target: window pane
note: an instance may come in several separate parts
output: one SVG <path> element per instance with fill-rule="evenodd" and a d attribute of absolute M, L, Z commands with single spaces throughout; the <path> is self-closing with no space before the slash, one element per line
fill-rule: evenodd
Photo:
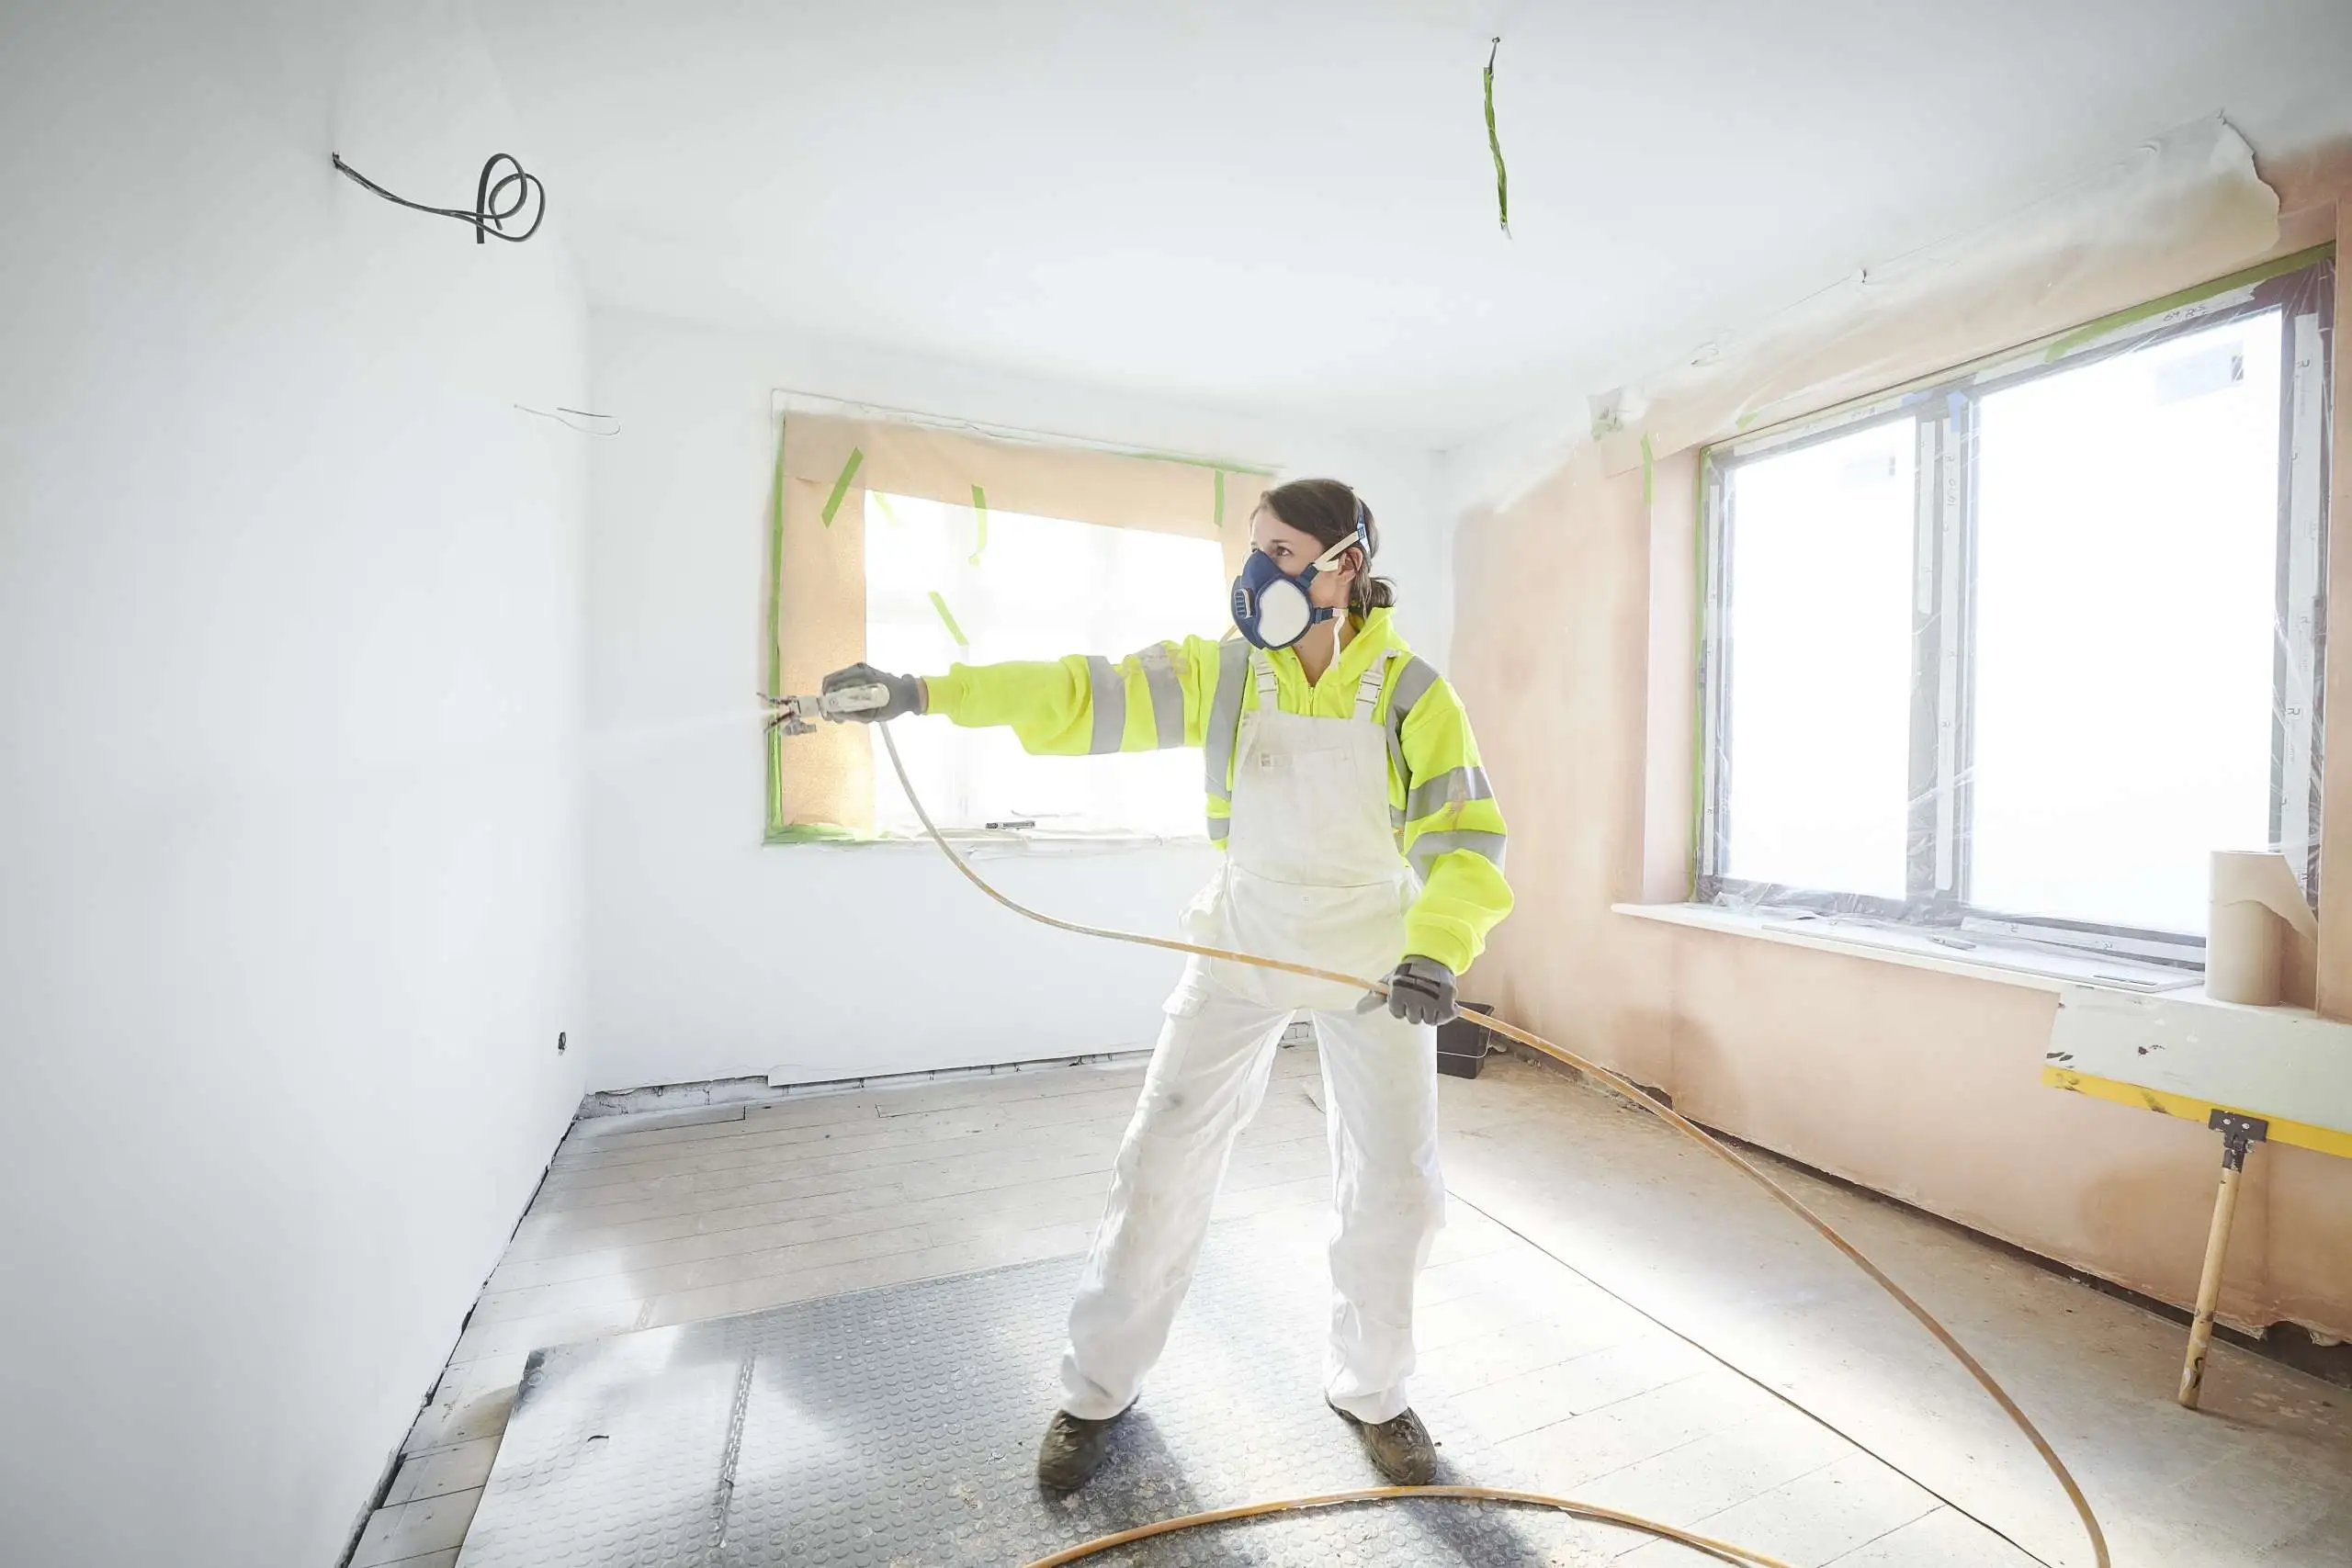
<path fill-rule="evenodd" d="M 970 507 L 869 492 L 866 505 L 867 658 L 880 668 L 926 674 L 943 672 L 950 663 L 1056 659 L 1079 652 L 1117 658 L 1158 640 L 1222 633 L 1227 587 L 1221 555 L 1214 541 L 999 512 L 989 513 L 986 545 L 979 543 L 977 513 Z M 941 721 L 893 727 L 916 789 L 942 828 L 978 828 L 992 821 L 1030 820 L 1046 829 L 1199 836 L 1204 830 L 1199 753 L 1186 750 L 1095 758 L 1031 757 L 1008 729 L 964 730 Z M 920 827 L 876 734 L 876 825 L 886 831 L 918 831 Z"/>
<path fill-rule="evenodd" d="M 2265 847 L 2269 827 L 2278 517 L 2280 316 L 2271 310 L 1991 394 L 1980 401 L 1973 904 L 1993 909 L 2188 933 L 2206 930 L 2209 851 Z"/>
<path fill-rule="evenodd" d="M 1728 840 L 1724 874 L 1735 878 L 1825 891 L 1901 898 L 1905 894 L 1912 626 L 1910 589 L 1916 507 L 1917 424 L 1905 418 L 1734 468 L 1728 477 L 1731 525 L 1726 627 L 1731 644 L 1725 797 Z"/>

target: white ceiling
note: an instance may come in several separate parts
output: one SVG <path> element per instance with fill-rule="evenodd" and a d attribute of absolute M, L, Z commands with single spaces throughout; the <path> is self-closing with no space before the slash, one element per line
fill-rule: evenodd
<path fill-rule="evenodd" d="M 2266 154 L 2352 131 L 2352 0 L 1652 0 L 1645 5 L 1418 3 L 1080 3 L 480 0 L 483 26 L 561 221 L 597 301 L 669 314 L 800 330 L 992 368 L 1297 416 L 1446 448 L 1498 423 L 1645 372 L 1718 328 L 1747 323 L 1852 270 L 2000 215 L 2179 122 L 2221 110 Z M 1498 232 L 1478 79 L 1493 31 L 1502 32 L 1497 107 L 1511 179 L 1512 238 Z"/>

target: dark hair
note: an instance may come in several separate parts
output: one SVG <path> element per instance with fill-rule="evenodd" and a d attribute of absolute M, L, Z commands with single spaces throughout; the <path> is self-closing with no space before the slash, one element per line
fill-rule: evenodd
<path fill-rule="evenodd" d="M 1326 548 L 1351 537 L 1361 516 L 1365 536 L 1364 561 L 1351 587 L 1350 613 L 1362 616 L 1375 608 L 1393 606 L 1396 601 L 1394 582 L 1371 574 L 1371 559 L 1378 551 L 1379 529 L 1372 513 L 1351 486 L 1331 479 L 1306 479 L 1287 482 L 1265 491 L 1261 503 L 1280 523 L 1311 536 Z"/>

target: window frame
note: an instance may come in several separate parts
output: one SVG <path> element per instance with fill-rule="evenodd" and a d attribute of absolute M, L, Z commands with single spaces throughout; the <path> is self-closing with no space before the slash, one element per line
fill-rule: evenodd
<path fill-rule="evenodd" d="M 2325 245 L 2165 299 L 2042 342 L 1702 451 L 1700 461 L 1698 718 L 1693 903 L 1771 908 L 1976 933 L 2201 969 L 2201 936 L 1982 908 L 1970 899 L 1977 540 L 1975 441 L 1978 410 L 1986 396 L 2277 309 L 2281 336 L 2278 581 L 2275 593 L 2270 841 L 2286 852 L 2308 897 L 2317 894 L 2324 660 L 2334 251 Z M 1735 797 L 1726 729 L 1736 664 L 1726 628 L 1735 589 L 1728 571 L 1736 521 L 1732 478 L 1743 466 L 1900 421 L 1914 425 L 1917 457 L 1914 507 L 1909 821 L 1905 897 L 1898 899 L 1757 882 L 1726 876 Z"/>

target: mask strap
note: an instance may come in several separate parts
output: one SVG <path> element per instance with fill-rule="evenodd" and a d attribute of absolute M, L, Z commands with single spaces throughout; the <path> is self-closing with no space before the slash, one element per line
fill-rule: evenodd
<path fill-rule="evenodd" d="M 1371 554 L 1365 525 L 1363 503 L 1359 498 L 1355 503 L 1355 525 L 1351 535 L 1333 544 L 1313 562 L 1309 571 L 1319 571 L 1333 566 L 1348 550 L 1362 547 L 1365 555 L 1364 570 L 1368 572 Z M 1335 623 L 1344 620 L 1352 608 L 1352 604 L 1330 615 Z M 1334 661 L 1338 659 L 1341 647 L 1339 627 L 1334 624 Z"/>
<path fill-rule="evenodd" d="M 1357 547 L 1364 542 L 1363 531 L 1360 526 L 1355 533 L 1337 542 L 1317 558 L 1313 564 L 1316 570 L 1320 570 L 1331 567 L 1350 549 Z"/>

